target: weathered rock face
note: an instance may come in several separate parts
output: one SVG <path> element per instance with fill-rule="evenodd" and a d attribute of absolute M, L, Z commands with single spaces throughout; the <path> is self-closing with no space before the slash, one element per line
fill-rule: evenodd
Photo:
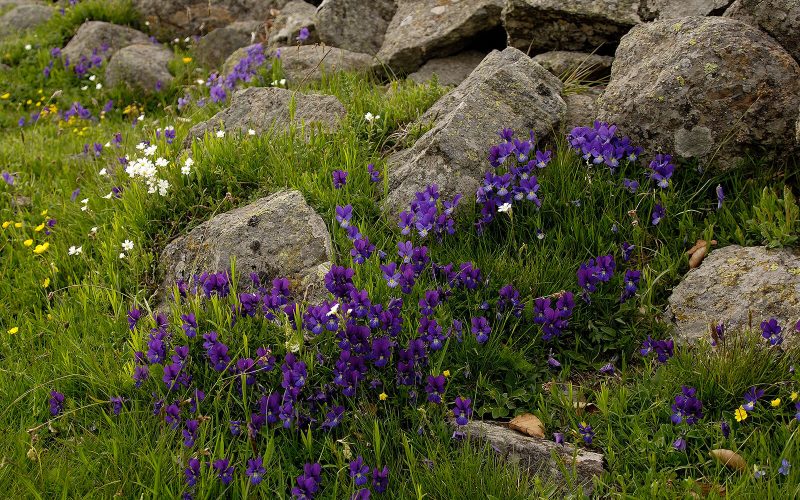
<path fill-rule="evenodd" d="M 317 9 L 317 30 L 320 40 L 328 45 L 352 51 L 374 55 L 378 52 L 383 44 L 385 32 L 397 9 L 395 0 L 374 0 L 367 2 L 360 0 L 324 0 Z"/>
<path fill-rule="evenodd" d="M 442 58 L 438 58 L 429 60 L 417 71 L 409 75 L 409 78 L 416 82 L 421 84 L 431 80 L 435 74 L 440 85 L 450 85 L 454 86 L 458 85 L 469 76 L 469 75 L 480 63 L 484 58 L 486 54 L 476 51 L 466 51 L 455 55 Z"/>
<path fill-rule="evenodd" d="M 129 86 L 130 88 L 146 92 L 156 92 L 167 86 L 173 78 L 168 69 L 168 65 L 173 56 L 173 52 L 161 46 L 149 43 L 129 45 L 120 50 L 114 55 L 106 66 L 105 75 L 106 83 L 111 86 L 123 84 Z"/>
<path fill-rule="evenodd" d="M 143 33 L 128 27 L 100 21 L 89 21 L 82 24 L 74 36 L 63 49 L 62 53 L 73 61 L 78 60 L 81 55 L 90 56 L 95 49 L 109 48 L 103 54 L 110 58 L 119 50 L 129 45 L 149 43 L 149 37 Z"/>
<path fill-rule="evenodd" d="M 275 19 L 272 25 L 272 32 L 269 38 L 269 46 L 287 46 L 299 44 L 310 45 L 319 42 L 319 37 L 316 26 L 316 8 L 312 5 L 301 0 L 292 0 L 285 5 Z M 297 39 L 303 26 L 309 30 L 309 36 L 304 42 Z"/>
<path fill-rule="evenodd" d="M 370 71 L 376 67 L 376 62 L 372 55 L 357 53 L 337 48 L 316 45 L 312 46 L 286 47 L 279 48 L 281 64 L 285 77 L 288 81 L 296 83 L 305 82 L 311 82 L 319 80 L 326 74 L 330 74 L 335 71 Z"/>
<path fill-rule="evenodd" d="M 465 81 L 434 104 L 421 118 L 422 123 L 434 121 L 433 128 L 426 133 L 411 147 L 389 157 L 389 195 L 386 203 L 389 210 L 398 211 L 429 184 L 437 183 L 444 196 L 450 197 L 457 193 L 472 196 L 489 166 L 486 159 L 489 147 L 498 142 L 497 131 L 505 127 L 520 130 L 534 129 L 541 137 L 552 131 L 564 115 L 566 106 L 560 95 L 562 84 L 558 79 L 517 49 L 508 48 L 501 52 L 495 51 L 488 55 Z"/>
<path fill-rule="evenodd" d="M 455 54 L 472 45 L 483 44 L 488 36 L 499 27 L 503 0 L 399 0 L 397 10 L 386 32 L 383 45 L 377 55 L 378 59 L 398 73 L 409 73 L 418 69 L 426 60 Z"/>
<path fill-rule="evenodd" d="M 593 488 L 593 478 L 604 474 L 603 454 L 577 449 L 568 444 L 560 445 L 548 440 L 526 436 L 508 428 L 500 423 L 488 421 L 471 421 L 462 429 L 470 439 L 480 439 L 490 444 L 492 448 L 509 461 L 516 463 L 529 472 L 557 484 L 574 484 L 582 489 L 582 494 L 591 495 Z M 576 473 L 574 477 L 570 477 L 571 481 L 566 481 L 562 470 Z"/>
<path fill-rule="evenodd" d="M 216 29 L 201 38 L 197 45 L 195 53 L 199 62 L 208 67 L 216 68 L 223 64 L 230 55 L 240 48 L 248 46 L 253 43 L 261 29 L 262 23 L 255 21 L 239 21 L 224 27 Z"/>
<path fill-rule="evenodd" d="M 271 9 L 280 9 L 286 4 L 287 0 L 133 0 L 134 7 L 139 11 L 150 24 L 150 28 L 157 36 L 169 38 L 177 36 L 182 37 L 191 35 L 207 33 L 217 28 L 223 27 L 235 21 L 254 20 L 265 20 L 269 15 Z"/>
<path fill-rule="evenodd" d="M 780 44 L 794 57 L 796 61 L 800 62 L 800 0 L 738 0 L 724 13 L 726 17 L 737 19 L 757 27 L 771 36 Z"/>
<path fill-rule="evenodd" d="M 533 54 L 546 51 L 561 50 L 591 52 L 599 48 L 598 53 L 610 55 L 621 38 L 635 25 L 641 22 L 638 13 L 639 2 L 635 0 L 508 0 L 503 11 L 503 20 L 508 36 L 508 45 Z"/>
<path fill-rule="evenodd" d="M 53 8 L 45 5 L 29 4 L 23 4 L 15 7 L 1 16 L 0 17 L 0 35 L 5 35 L 34 28 L 48 21 L 52 16 L 54 12 Z"/>
<path fill-rule="evenodd" d="M 307 291 L 312 298 L 324 289 L 323 278 L 330 266 L 333 253 L 331 238 L 323 219 L 307 204 L 301 193 L 294 191 L 284 191 L 256 201 L 248 205 L 216 216 L 198 226 L 189 233 L 170 242 L 163 251 L 160 261 L 165 277 L 162 290 L 168 290 L 179 279 L 187 280 L 197 273 L 229 270 L 234 257 L 237 272 L 245 277 L 255 272 L 264 280 L 287 276 L 292 282 L 294 289 L 301 298 Z"/>
<path fill-rule="evenodd" d="M 753 327 L 757 332 L 761 321 L 775 317 L 784 328 L 785 335 L 800 317 L 800 253 L 791 249 L 770 250 L 765 247 L 741 247 L 736 245 L 713 250 L 698 268 L 691 270 L 674 289 L 669 301 L 668 313 L 674 322 L 677 338 L 685 342 L 692 342 L 702 338 L 708 339 L 710 326 L 724 321 L 727 331 L 749 328 L 749 316 L 752 312 Z M 786 336 L 788 343 L 792 337 Z"/>
<path fill-rule="evenodd" d="M 639 8 L 639 14 L 642 20 L 649 21 L 657 19 L 664 19 L 693 16 L 721 15 L 733 0 L 641 0 Z"/>
<path fill-rule="evenodd" d="M 534 56 L 533 60 L 555 75 L 561 77 L 566 76 L 573 73 L 579 76 L 581 80 L 595 81 L 610 75 L 611 68 L 613 61 L 613 57 L 587 53 L 566 51 L 552 51 Z"/>
<path fill-rule="evenodd" d="M 684 158 L 695 158 L 721 169 L 732 167 L 748 150 L 756 148 L 787 153 L 794 147 L 794 112 L 800 104 L 800 67 L 774 40 L 753 27 L 734 20 L 718 17 L 697 18 L 690 17 L 656 22 L 635 27 L 623 40 L 616 54 L 610 82 L 599 103 L 599 118 L 619 125 L 620 131 L 651 153 L 662 151 Z"/>
<path fill-rule="evenodd" d="M 590 126 L 594 123 L 596 116 L 597 100 L 602 93 L 602 90 L 595 88 L 589 88 L 586 92 L 575 94 L 564 95 L 563 98 L 567 106 L 567 110 L 562 123 L 564 131 L 568 132 L 577 126 Z"/>
<path fill-rule="evenodd" d="M 303 94 L 280 88 L 251 87 L 236 91 L 232 96 L 230 106 L 223 110 L 207 121 L 198 124 L 191 128 L 184 144 L 188 146 L 194 138 L 201 137 L 207 132 L 223 129 L 229 132 L 245 134 L 251 129 L 261 134 L 271 131 L 278 133 L 284 132 L 292 125 L 304 124 L 308 127 L 330 132 L 337 128 L 346 113 L 345 108 L 336 97 L 322 94 Z M 293 99 L 295 107 L 293 117 L 290 113 L 290 106 Z"/>

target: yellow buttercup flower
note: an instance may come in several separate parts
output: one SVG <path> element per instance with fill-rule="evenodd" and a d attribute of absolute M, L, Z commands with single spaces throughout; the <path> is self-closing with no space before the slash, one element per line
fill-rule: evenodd
<path fill-rule="evenodd" d="M 5 229 L 12 225 L 13 223 L 13 221 L 4 221 L 2 224 L 2 228 Z"/>
<path fill-rule="evenodd" d="M 190 63 L 192 60 L 192 58 L 190 57 L 185 57 L 181 60 L 185 63 Z"/>
<path fill-rule="evenodd" d="M 798 392 L 794 391 L 793 391 L 790 396 L 790 397 L 792 401 L 796 401 L 798 397 Z"/>
<path fill-rule="evenodd" d="M 40 215 L 42 216 L 46 216 L 48 212 L 48 210 L 46 209 L 42 211 Z"/>
<path fill-rule="evenodd" d="M 15 326 L 7 330 L 7 333 L 10 334 L 16 334 L 19 330 L 19 328 Z"/>
<path fill-rule="evenodd" d="M 47 277 L 43 280 L 42 285 L 43 286 L 41 287 L 46 288 L 49 286 L 50 282 L 50 278 L 48 277 Z"/>
<path fill-rule="evenodd" d="M 379 395 L 379 399 L 382 401 L 386 401 L 388 399 L 388 395 L 384 392 L 383 392 Z"/>
<path fill-rule="evenodd" d="M 21 228 L 23 225 L 23 223 L 21 222 L 16 222 L 15 224 L 14 222 L 14 227 L 17 228 Z"/>
<path fill-rule="evenodd" d="M 748 418 L 748 414 L 746 410 L 741 405 L 735 412 L 735 417 L 737 422 L 741 422 L 747 419 Z"/>
<path fill-rule="evenodd" d="M 24 246 L 29 247 L 33 244 L 33 240 L 31 239 L 27 239 L 23 242 Z"/>
<path fill-rule="evenodd" d="M 43 230 L 45 226 L 45 223 L 42 223 L 39 225 L 35 227 L 37 228 L 33 229 L 37 232 L 39 232 Z"/>
<path fill-rule="evenodd" d="M 770 403 L 773 408 L 779 407 L 781 403 L 781 399 L 779 398 L 773 399 Z"/>
<path fill-rule="evenodd" d="M 49 247 L 49 242 L 45 242 L 45 243 L 37 245 L 36 246 L 33 251 L 36 254 L 41 254 L 45 252 Z"/>
<path fill-rule="evenodd" d="M 0 99 L 1 99 L 5 100 L 10 98 L 10 93 L 7 92 L 1 95 L 0 94 Z"/>
<path fill-rule="evenodd" d="M 450 376 L 450 372 L 449 370 L 445 370 L 443 373 L 443 374 L 445 377 L 449 377 Z"/>

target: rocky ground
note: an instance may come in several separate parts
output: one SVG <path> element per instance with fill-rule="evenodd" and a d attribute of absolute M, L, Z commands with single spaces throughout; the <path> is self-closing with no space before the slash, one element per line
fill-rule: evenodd
<path fill-rule="evenodd" d="M 795 373 L 800 333 L 800 208 L 795 200 L 800 146 L 800 3 L 796 0 L 561 0 L 161 0 L 0 0 L 0 430 L 0 482 L 9 497 L 310 498 L 755 497 L 800 497 L 800 376 Z"/>

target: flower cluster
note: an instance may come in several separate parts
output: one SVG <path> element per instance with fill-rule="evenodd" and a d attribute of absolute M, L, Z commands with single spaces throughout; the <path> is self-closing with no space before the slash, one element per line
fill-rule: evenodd
<path fill-rule="evenodd" d="M 614 171 L 619 167 L 621 161 L 635 162 L 642 153 L 642 148 L 631 146 L 629 137 L 617 137 L 616 132 L 617 126 L 595 120 L 593 127 L 574 127 L 567 137 L 571 147 L 589 163 L 596 165 L 604 164 Z"/>
<path fill-rule="evenodd" d="M 613 277 L 616 266 L 613 255 L 609 254 L 610 255 L 600 256 L 595 259 L 591 259 L 581 265 L 577 273 L 578 284 L 582 290 L 582 298 L 589 303 L 590 300 L 590 294 L 597 291 L 597 285 L 601 283 L 606 283 Z"/>
<path fill-rule="evenodd" d="M 683 386 L 680 394 L 675 397 L 672 407 L 673 412 L 671 419 L 674 424 L 679 424 L 685 421 L 689 425 L 694 425 L 699 420 L 703 418 L 703 414 L 702 410 L 703 406 L 702 402 L 696 397 L 696 388 Z"/>
<path fill-rule="evenodd" d="M 455 228 L 454 213 L 462 197 L 458 193 L 451 201 L 440 199 L 440 194 L 437 185 L 433 184 L 428 186 L 424 191 L 415 194 L 415 199 L 411 202 L 409 210 L 400 213 L 399 226 L 403 235 L 408 235 L 415 231 L 420 238 L 425 239 L 429 234 L 434 234 L 441 238 L 445 234 L 454 234 Z"/>
<path fill-rule="evenodd" d="M 488 160 L 494 171 L 485 172 L 483 183 L 476 192 L 477 203 L 481 206 L 481 217 L 476 224 L 480 232 L 493 221 L 498 212 L 509 212 L 515 202 L 532 203 L 538 208 L 542 206 L 538 195 L 539 187 L 538 179 L 534 172 L 547 166 L 552 157 L 552 152 L 536 150 L 534 132 L 530 132 L 529 139 L 521 140 L 514 138 L 514 131 L 506 128 L 498 132 L 503 142 L 490 148 Z"/>
<path fill-rule="evenodd" d="M 674 345 L 673 340 L 669 339 L 665 340 L 654 340 L 649 335 L 648 338 L 644 341 L 640 350 L 641 356 L 647 356 L 651 354 L 655 354 L 656 358 L 659 363 L 664 363 L 670 359 L 674 354 Z"/>

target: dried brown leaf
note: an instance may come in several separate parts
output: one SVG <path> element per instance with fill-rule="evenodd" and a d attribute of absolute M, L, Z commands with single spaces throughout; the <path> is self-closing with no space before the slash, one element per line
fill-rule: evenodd
<path fill-rule="evenodd" d="M 711 450 L 710 454 L 715 460 L 729 468 L 741 471 L 745 471 L 748 467 L 746 461 L 739 454 L 727 449 L 717 449 Z"/>
<path fill-rule="evenodd" d="M 509 422 L 509 428 L 533 437 L 544 438 L 544 426 L 540 419 L 534 415 L 529 413 L 525 413 L 516 417 Z"/>

